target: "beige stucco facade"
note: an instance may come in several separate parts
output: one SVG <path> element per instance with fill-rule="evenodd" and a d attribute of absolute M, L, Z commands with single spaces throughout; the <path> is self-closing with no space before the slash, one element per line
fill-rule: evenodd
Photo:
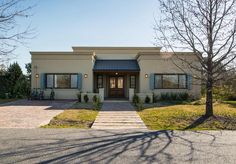
<path fill-rule="evenodd" d="M 200 73 L 191 69 L 174 55 L 170 53 L 161 53 L 159 47 L 72 47 L 74 51 L 68 52 L 30 52 L 32 56 L 32 83 L 31 87 L 32 89 L 36 88 L 43 89 L 47 98 L 50 95 L 51 89 L 41 87 L 41 78 L 46 74 L 61 74 L 65 73 L 72 74 L 82 74 L 82 84 L 81 88 L 75 88 L 71 89 L 67 88 L 59 89 L 54 89 L 56 99 L 76 99 L 78 91 L 85 93 L 98 93 L 97 82 L 97 74 L 102 74 L 103 78 L 104 97 L 109 99 L 109 77 L 118 75 L 118 74 L 124 77 L 124 98 L 129 98 L 129 92 L 130 76 L 134 74 L 137 78 L 135 92 L 140 94 L 151 93 L 159 94 L 165 92 L 188 92 L 193 98 L 200 98 L 200 82 L 193 78 L 192 84 L 191 88 L 181 89 L 150 89 L 150 80 L 149 78 L 150 74 L 190 74 L 194 77 L 200 76 Z M 139 66 L 140 70 L 135 72 L 115 71 L 110 71 L 94 72 L 94 66 L 96 60 L 136 60 Z M 192 53 L 177 53 L 182 58 L 184 58 L 193 63 L 200 68 L 198 61 Z"/>

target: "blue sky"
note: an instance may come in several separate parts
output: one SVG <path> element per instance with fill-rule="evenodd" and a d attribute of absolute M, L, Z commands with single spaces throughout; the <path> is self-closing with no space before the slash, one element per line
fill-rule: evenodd
<path fill-rule="evenodd" d="M 36 0 L 27 0 L 31 4 L 36 2 L 37 6 L 32 9 L 33 16 L 26 21 L 19 22 L 19 23 L 26 24 L 30 23 L 32 27 L 36 29 L 36 37 L 26 42 L 28 42 L 25 46 L 21 46 L 14 52 L 17 56 L 15 60 L 20 64 L 23 69 L 25 64 L 31 61 L 29 51 L 70 51 L 72 46 L 153 46 L 154 38 L 154 33 L 153 29 L 154 23 L 154 17 L 158 16 L 158 0 Z"/>

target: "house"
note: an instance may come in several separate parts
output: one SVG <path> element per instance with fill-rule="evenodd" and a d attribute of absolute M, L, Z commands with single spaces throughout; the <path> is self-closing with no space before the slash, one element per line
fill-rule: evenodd
<path fill-rule="evenodd" d="M 69 52 L 30 52 L 32 56 L 32 89 L 39 88 L 43 90 L 46 96 L 50 95 L 51 88 L 54 88 L 56 99 L 76 99 L 78 92 L 89 95 L 91 101 L 93 95 L 99 95 L 102 100 L 115 98 L 132 100 L 134 94 L 139 95 L 143 100 L 147 95 L 152 99 L 153 93 L 159 95 L 162 93 L 168 93 L 185 92 L 195 99 L 199 98 L 201 89 L 199 81 L 192 77 L 199 76 L 199 73 L 193 70 L 179 58 L 183 58 L 196 66 L 201 66 L 193 53 L 187 52 L 178 52 L 176 56 L 172 53 L 164 52 L 160 52 L 161 47 L 72 47 L 73 51 Z"/>

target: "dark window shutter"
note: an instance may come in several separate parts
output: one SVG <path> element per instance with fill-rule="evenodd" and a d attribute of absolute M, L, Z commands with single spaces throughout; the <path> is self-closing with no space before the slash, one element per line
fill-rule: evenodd
<path fill-rule="evenodd" d="M 192 88 L 192 76 L 193 75 L 189 74 L 187 76 L 187 86 L 190 91 Z"/>
<path fill-rule="evenodd" d="M 80 73 L 78 73 L 77 77 L 78 89 L 81 90 L 82 90 L 82 74 Z"/>
<path fill-rule="evenodd" d="M 151 73 L 149 79 L 149 84 L 150 90 L 154 90 L 154 75 L 155 74 Z"/>
<path fill-rule="evenodd" d="M 43 73 L 41 73 L 40 80 L 40 87 L 41 89 L 45 89 L 45 82 L 46 84 L 45 78 L 45 74 Z"/>

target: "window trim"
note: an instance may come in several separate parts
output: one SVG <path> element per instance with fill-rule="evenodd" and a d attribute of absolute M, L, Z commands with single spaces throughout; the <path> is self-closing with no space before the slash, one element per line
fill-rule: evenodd
<path fill-rule="evenodd" d="M 78 87 L 78 76 L 77 78 L 77 82 L 76 87 L 71 87 L 71 75 L 78 75 L 78 73 L 45 73 L 45 77 L 46 75 L 45 80 L 45 88 L 48 89 L 52 89 L 50 88 L 57 89 L 77 89 Z M 64 87 L 55 87 L 55 75 L 70 75 L 70 87 L 66 88 Z M 53 87 L 48 87 L 47 84 L 47 75 L 53 75 Z"/>
<path fill-rule="evenodd" d="M 130 88 L 135 89 L 136 89 L 136 79 L 136 75 L 130 75 Z M 131 87 L 131 77 L 134 76 L 135 77 L 134 80 L 134 87 L 135 88 Z"/>
<path fill-rule="evenodd" d="M 154 75 L 154 89 L 187 89 L 188 87 L 188 78 L 187 74 L 182 73 L 178 74 L 170 73 L 165 74 L 157 73 L 155 74 Z M 163 75 L 177 75 L 178 77 L 178 88 L 164 88 L 163 85 Z M 180 87 L 179 79 L 180 81 L 179 76 L 181 75 L 185 75 L 186 79 L 186 82 L 185 87 Z M 161 77 L 161 88 L 157 87 L 156 86 L 156 75 L 160 75 Z"/>
<path fill-rule="evenodd" d="M 103 75 L 98 75 L 97 76 L 97 89 L 102 88 L 104 87 L 103 83 L 104 85 L 103 80 Z M 99 77 L 99 76 L 102 77 L 102 85 L 101 83 L 102 87 L 99 87 L 98 81 Z"/>

